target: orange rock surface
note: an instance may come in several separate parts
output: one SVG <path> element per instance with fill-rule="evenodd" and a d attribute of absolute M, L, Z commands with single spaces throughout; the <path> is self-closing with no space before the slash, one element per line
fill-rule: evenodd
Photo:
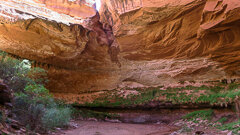
<path fill-rule="evenodd" d="M 91 3 L 87 3 L 86 0 L 77 0 L 73 1 L 63 0 L 33 0 L 36 2 L 44 4 L 48 8 L 53 10 L 59 13 L 61 13 L 72 16 L 77 17 L 84 18 L 88 17 L 93 16 L 96 14 L 96 10 L 92 7 L 95 6 Z"/>
<path fill-rule="evenodd" d="M 128 0 L 124 2 L 119 0 L 102 0 L 102 5 L 98 14 L 94 8 L 94 5 L 82 4 L 78 1 L 72 2 L 65 0 L 34 0 L 35 3 L 41 3 L 47 10 L 65 15 L 62 19 L 51 18 L 50 14 L 42 14 L 38 12 L 34 12 L 33 18 L 27 20 L 20 17 L 17 18 L 15 14 L 1 10 L 2 22 L 0 25 L 0 49 L 30 60 L 36 61 L 37 65 L 43 67 L 49 71 L 50 82 L 48 87 L 52 92 L 61 93 L 79 93 L 94 92 L 124 87 L 143 87 L 156 86 L 183 81 L 193 81 L 197 82 L 214 81 L 224 79 L 237 79 L 240 75 L 240 0 L 132 0 Z M 31 12 L 28 10 L 22 10 L 22 12 L 18 12 L 19 16 L 23 15 L 25 11 Z M 14 21 L 8 20 L 6 16 L 14 18 Z M 10 6 L 0 2 L 5 8 Z M 84 19 L 79 21 L 79 17 Z"/>

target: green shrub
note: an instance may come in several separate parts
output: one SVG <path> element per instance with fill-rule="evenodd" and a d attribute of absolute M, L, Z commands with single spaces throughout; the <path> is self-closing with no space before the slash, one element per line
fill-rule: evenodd
<path fill-rule="evenodd" d="M 23 59 L 25 60 L 19 60 L 9 57 L 7 53 L 0 50 L 0 77 L 4 82 L 6 84 L 12 89 L 14 93 L 13 106 L 13 112 L 18 120 L 29 129 L 34 131 L 39 130 L 39 131 L 43 129 L 46 130 L 51 129 L 55 127 L 62 126 L 66 125 L 69 121 L 71 117 L 71 109 L 67 106 L 61 102 L 55 101 L 53 97 L 49 92 L 44 86 L 48 81 L 47 77 L 47 73 L 44 69 L 38 68 L 31 68 L 31 64 L 29 60 Z"/>
<path fill-rule="evenodd" d="M 9 53 L 3 52 L 5 51 L 0 50 L 1 61 L 3 61 L 8 54 Z"/>
<path fill-rule="evenodd" d="M 223 89 L 224 91 L 224 87 L 218 86 L 212 86 L 210 87 L 210 91 L 211 91 L 215 93 L 218 93 L 222 91 Z"/>
<path fill-rule="evenodd" d="M 219 130 L 228 130 L 232 131 L 234 131 L 232 132 L 237 134 L 240 130 L 240 119 L 239 121 L 226 124 L 217 128 L 221 129 Z"/>
<path fill-rule="evenodd" d="M 14 59 L 10 57 L 7 56 L 7 53 L 0 51 L 0 55 L 1 59 L 0 64 L 0 80 L 1 78 L 4 82 L 6 84 L 15 92 L 23 91 L 26 85 L 31 84 L 45 84 L 47 81 L 47 73 L 44 69 L 38 68 L 31 68 L 31 63 L 27 60 L 26 59 L 20 60 Z"/>
<path fill-rule="evenodd" d="M 32 102 L 31 97 L 26 94 L 22 93 L 20 93 L 16 95 L 14 99 L 13 109 L 13 113 L 16 115 L 16 119 L 20 121 L 23 125 L 28 126 L 29 130 L 36 130 L 40 129 L 41 121 L 41 117 L 43 116 L 45 107 L 44 106 L 43 104 L 30 103 Z"/>
<path fill-rule="evenodd" d="M 222 124 L 226 122 L 228 120 L 227 117 L 223 117 L 216 121 L 217 122 L 218 122 Z"/>
<path fill-rule="evenodd" d="M 43 69 L 38 67 L 34 67 L 36 68 L 33 68 L 29 71 L 28 76 L 30 78 L 37 84 L 42 84 L 43 85 L 47 83 L 48 83 L 47 73 L 46 70 Z"/>
<path fill-rule="evenodd" d="M 65 105 L 57 103 L 49 93 L 49 92 L 44 86 L 37 84 L 33 85 L 27 85 L 23 92 L 15 93 L 14 103 L 13 106 L 13 110 L 16 115 L 18 120 L 23 124 L 26 126 L 28 126 L 30 130 L 38 130 L 43 129 L 47 130 L 52 129 L 55 127 L 60 127 L 66 125 L 69 121 L 71 117 L 71 109 Z"/>
<path fill-rule="evenodd" d="M 192 112 L 184 116 L 183 115 L 183 119 L 192 120 L 196 120 L 194 119 L 200 118 L 204 120 L 210 120 L 212 118 L 213 114 L 213 110 L 211 109 L 207 110 L 201 110 Z"/>
<path fill-rule="evenodd" d="M 239 86 L 239 84 L 233 83 L 232 83 L 228 85 L 228 90 L 233 90 L 238 88 Z"/>
<path fill-rule="evenodd" d="M 43 104 L 47 106 L 50 104 L 54 104 L 52 98 L 53 100 L 53 96 L 48 92 L 50 91 L 46 89 L 43 85 L 36 84 L 34 85 L 27 85 L 24 92 L 26 95 L 30 96 L 31 99 L 30 100 L 32 104 Z"/>
<path fill-rule="evenodd" d="M 51 129 L 55 127 L 61 127 L 67 125 L 71 118 L 71 110 L 72 109 L 64 107 L 66 108 L 48 108 L 46 109 L 42 118 L 42 121 L 43 127 L 47 129 Z"/>

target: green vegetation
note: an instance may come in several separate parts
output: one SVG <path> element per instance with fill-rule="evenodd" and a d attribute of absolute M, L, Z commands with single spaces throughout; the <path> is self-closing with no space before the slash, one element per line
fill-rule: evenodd
<path fill-rule="evenodd" d="M 193 123 L 202 124 L 208 127 L 211 127 L 216 128 L 222 130 L 234 131 L 233 132 L 233 133 L 238 134 L 240 130 L 240 120 L 229 123 L 225 123 L 229 120 L 228 119 L 227 117 L 221 117 L 220 119 L 213 121 L 214 113 L 212 109 L 208 109 L 210 110 L 202 110 L 196 111 L 189 113 L 182 117 L 184 121 L 185 120 L 186 120 L 191 123 L 191 122 Z M 207 122 L 205 121 L 203 120 L 207 120 Z"/>
<path fill-rule="evenodd" d="M 41 85 L 36 84 L 34 85 L 27 85 L 23 92 L 21 92 L 15 93 L 14 106 L 13 111 L 16 115 L 19 121 L 23 124 L 29 127 L 30 130 L 40 130 L 44 129 L 47 130 L 52 129 L 55 127 L 61 127 L 67 124 L 69 121 L 71 117 L 71 110 L 68 106 L 60 104 L 57 103 L 49 93 L 49 92 L 45 87 Z"/>
<path fill-rule="evenodd" d="M 67 125 L 71 118 L 71 109 L 67 107 L 54 107 L 47 109 L 44 114 L 42 119 L 42 123 L 43 127 L 48 128 L 46 129 L 51 129 L 55 127 L 61 127 L 65 125 Z"/>
<path fill-rule="evenodd" d="M 0 79 L 12 89 L 14 93 L 13 106 L 12 112 L 16 115 L 15 119 L 25 126 L 30 130 L 33 131 L 41 132 L 53 129 L 56 127 L 61 127 L 66 125 L 69 121 L 71 117 L 71 108 L 66 105 L 59 102 L 55 101 L 53 97 L 49 92 L 44 86 L 47 81 L 47 73 L 44 69 L 38 68 L 31 68 L 31 63 L 27 60 L 18 60 L 7 56 L 7 53 L 0 51 Z"/>
<path fill-rule="evenodd" d="M 133 91 L 137 91 L 139 93 L 137 94 L 130 94 L 126 96 L 125 97 L 118 93 L 118 91 L 109 91 L 102 94 L 101 96 L 90 103 L 87 102 L 80 106 L 97 107 L 123 107 L 121 106 L 129 107 L 137 105 L 141 105 L 146 104 L 152 101 L 165 102 L 170 102 L 173 104 L 187 104 L 191 103 L 196 104 L 206 103 L 213 105 L 219 105 L 221 106 L 230 104 L 234 103 L 234 101 L 240 94 L 240 89 L 237 89 L 239 85 L 240 84 L 228 84 L 230 85 L 210 86 L 206 86 L 204 85 L 199 87 L 189 86 L 178 88 L 174 88 L 160 89 L 159 87 L 155 88 L 142 89 L 138 88 L 139 89 L 133 89 Z"/>
<path fill-rule="evenodd" d="M 223 124 L 227 121 L 227 117 L 223 117 L 216 121 L 216 123 L 220 122 L 219 123 Z"/>
<path fill-rule="evenodd" d="M 228 90 L 233 90 L 238 88 L 239 84 L 233 83 L 232 83 L 228 85 Z"/>
<path fill-rule="evenodd" d="M 211 109 L 207 110 L 201 110 L 192 112 L 184 116 L 183 115 L 183 119 L 192 120 L 190 121 L 195 120 L 198 118 L 201 118 L 203 120 L 211 120 L 213 115 L 213 110 Z"/>
<path fill-rule="evenodd" d="M 151 104 L 155 102 L 157 103 L 162 102 L 162 103 L 166 102 L 174 104 L 180 104 L 184 105 L 191 104 L 209 104 L 213 106 L 215 105 L 220 106 L 224 106 L 231 105 L 235 104 L 239 97 L 240 93 L 239 84 L 234 83 L 230 84 L 219 84 L 221 83 L 210 86 L 203 85 L 199 87 L 192 86 L 188 86 L 179 88 L 169 88 L 163 89 L 162 87 L 143 89 L 139 88 L 135 89 L 126 88 L 129 94 L 127 95 L 122 94 L 118 90 L 112 91 L 108 91 L 104 93 L 97 98 L 91 103 L 87 102 L 81 106 L 96 107 L 134 107 L 134 106 Z M 228 120 L 225 116 L 217 120 L 214 120 L 214 113 L 212 109 L 207 110 L 201 110 L 193 112 L 188 114 L 183 117 L 184 123 L 188 123 L 189 125 L 182 128 L 181 132 L 189 132 L 193 130 L 193 127 L 187 127 L 193 123 L 192 125 L 199 125 L 207 127 L 216 128 L 223 130 L 230 130 L 235 133 L 239 132 L 240 122 L 227 123 Z"/>
<path fill-rule="evenodd" d="M 27 60 L 19 60 L 8 57 L 6 52 L 0 51 L 0 59 L 1 57 L 0 64 L 0 77 L 4 82 L 6 84 L 11 88 L 14 92 L 23 91 L 26 85 L 31 84 L 35 84 L 35 83 L 44 85 L 47 81 L 47 74 L 45 70 L 40 68 L 31 68 L 31 63 Z"/>
<path fill-rule="evenodd" d="M 240 120 L 238 121 L 226 124 L 223 125 L 218 127 L 220 130 L 226 130 L 233 131 L 233 133 L 238 134 L 238 133 L 240 130 Z"/>
<path fill-rule="evenodd" d="M 157 91 L 153 90 L 149 91 L 148 91 L 141 93 L 138 95 L 131 94 L 126 97 L 122 97 L 116 94 L 115 94 L 112 96 L 108 95 L 110 94 L 100 96 L 100 98 L 97 98 L 94 102 L 90 103 L 86 103 L 82 106 L 95 107 L 114 107 L 125 106 L 136 105 L 143 104 L 149 101 L 153 100 L 157 93 Z M 111 102 L 112 101 L 114 102 Z"/>

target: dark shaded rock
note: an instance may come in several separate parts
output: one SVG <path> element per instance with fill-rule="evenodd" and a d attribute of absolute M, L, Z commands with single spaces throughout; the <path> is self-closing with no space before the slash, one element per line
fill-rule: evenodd
<path fill-rule="evenodd" d="M 13 107 L 12 103 L 8 102 L 10 103 L 6 103 L 4 104 L 7 109 L 8 107 L 8 109 Z"/>
<path fill-rule="evenodd" d="M 0 104 L 5 105 L 6 103 L 10 103 L 12 100 L 12 92 L 11 91 L 8 87 L 8 86 L 2 83 L 0 83 Z"/>
<path fill-rule="evenodd" d="M 197 131 L 196 130 L 195 135 L 203 135 L 205 133 L 202 131 Z"/>
<path fill-rule="evenodd" d="M 20 130 L 20 126 L 19 125 L 14 123 L 15 124 L 11 124 L 11 127 L 16 130 Z"/>

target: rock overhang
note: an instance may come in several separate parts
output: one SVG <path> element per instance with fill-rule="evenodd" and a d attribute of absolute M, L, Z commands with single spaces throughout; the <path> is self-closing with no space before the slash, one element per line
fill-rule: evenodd
<path fill-rule="evenodd" d="M 128 3 L 118 0 L 106 0 L 102 1 L 102 7 L 98 14 L 94 5 L 81 6 L 85 9 L 90 8 L 93 13 L 86 17 L 86 14 L 82 13 L 82 22 L 75 10 L 71 11 L 67 10 L 69 3 L 73 8 L 78 6 L 78 1 L 65 1 L 59 4 L 57 0 L 35 0 L 34 2 L 43 6 L 49 11 L 54 12 L 67 17 L 62 20 L 52 19 L 54 15 L 47 14 L 37 16 L 29 13 L 25 16 L 32 16 L 41 19 L 28 20 L 14 24 L 8 24 L 0 25 L 0 48 L 10 49 L 17 55 L 31 54 L 36 59 L 55 66 L 49 69 L 51 84 L 50 89 L 55 92 L 72 93 L 83 93 L 87 91 L 98 91 L 106 89 L 113 89 L 119 87 L 128 87 L 134 84 L 145 87 L 162 85 L 168 83 L 177 83 L 180 81 L 196 81 L 196 82 L 220 80 L 226 78 L 237 78 L 240 76 L 239 53 L 239 37 L 240 29 L 239 24 L 240 20 L 239 15 L 239 0 L 171 0 L 167 1 L 159 0 L 128 0 Z M 23 51 L 31 50 L 26 53 L 22 54 L 16 51 L 21 46 Z M 43 16 L 49 20 L 54 21 L 43 21 Z M 61 25 L 65 19 L 67 25 Z M 18 11 L 17 14 L 23 14 L 23 11 Z"/>
<path fill-rule="evenodd" d="M 0 2 L 0 15 L 9 21 L 13 22 L 20 19 L 26 20 L 30 19 L 39 18 L 46 19 L 51 21 L 55 21 L 59 23 L 68 24 L 66 25 L 75 24 L 83 24 L 90 18 L 96 15 L 95 2 L 95 0 L 63 0 L 65 1 L 59 0 L 7 0 L 3 0 L 1 1 Z"/>

